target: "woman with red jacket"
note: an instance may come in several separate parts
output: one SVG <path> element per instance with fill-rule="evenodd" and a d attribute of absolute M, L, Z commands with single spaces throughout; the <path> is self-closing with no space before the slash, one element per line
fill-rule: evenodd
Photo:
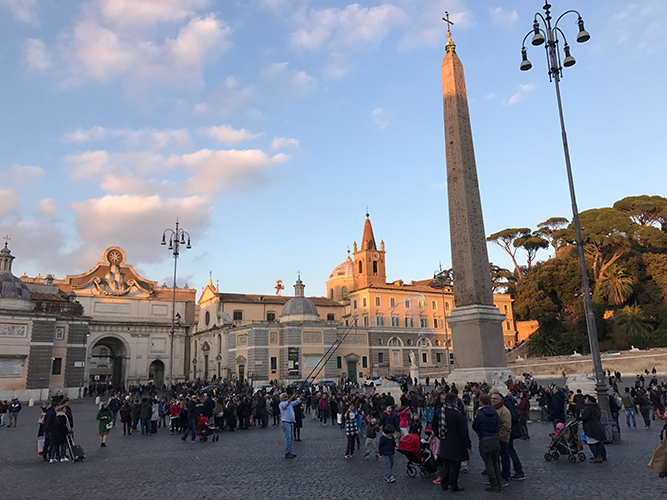
<path fill-rule="evenodd" d="M 398 412 L 400 432 L 401 432 L 401 437 L 406 437 L 409 433 L 410 422 L 411 416 L 411 411 L 408 406 L 401 411 Z"/>

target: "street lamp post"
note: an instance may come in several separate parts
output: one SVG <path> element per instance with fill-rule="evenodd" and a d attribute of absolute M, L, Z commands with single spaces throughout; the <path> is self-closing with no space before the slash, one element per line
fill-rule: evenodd
<path fill-rule="evenodd" d="M 521 50 L 522 58 L 520 68 L 523 72 L 531 69 L 532 65 L 528 59 L 525 44 L 526 39 L 532 34 L 532 45 L 537 46 L 545 44 L 548 66 L 549 79 L 554 82 L 555 86 L 561 128 L 564 153 L 571 200 L 576 238 L 576 243 L 580 264 L 587 330 L 596 381 L 596 391 L 599 405 L 606 413 L 607 418 L 611 418 L 607 384 L 602 366 L 595 319 L 593 310 L 583 243 L 571 167 L 569 151 L 564 121 L 559 84 L 562 77 L 562 66 L 569 67 L 573 66 L 577 61 L 570 55 L 570 47 L 563 32 L 558 26 L 559 21 L 567 14 L 573 13 L 578 16 L 577 23 L 579 30 L 576 40 L 579 44 L 590 40 L 590 35 L 584 28 L 584 22 L 580 14 L 575 10 L 569 10 L 560 15 L 552 27 L 550 10 L 551 5 L 545 0 L 544 10 L 546 14 L 536 13 L 534 18 L 533 29 L 524 37 Z M 558 45 L 562 37 L 565 57 L 561 64 L 561 56 Z"/>
<path fill-rule="evenodd" d="M 180 325 L 180 314 L 176 313 L 175 308 L 177 265 L 180 245 L 186 245 L 187 250 L 191 248 L 190 237 L 189 233 L 180 228 L 177 219 L 175 229 L 164 229 L 162 238 L 161 245 L 166 245 L 166 237 L 169 236 L 169 245 L 168 249 L 172 251 L 174 259 L 173 293 L 172 296 L 172 310 L 170 348 L 169 379 L 169 390 L 173 385 L 174 342 L 176 323 L 177 317 Z"/>
<path fill-rule="evenodd" d="M 445 330 L 445 336 L 446 358 L 448 373 L 451 374 L 451 366 L 450 353 L 449 338 L 447 330 L 446 311 L 444 294 L 445 296 L 445 287 L 451 285 L 452 281 L 451 274 L 451 270 L 443 270 L 440 265 L 440 269 L 434 273 L 434 281 L 437 287 L 441 288 L 442 294 L 443 322 L 443 326 Z"/>

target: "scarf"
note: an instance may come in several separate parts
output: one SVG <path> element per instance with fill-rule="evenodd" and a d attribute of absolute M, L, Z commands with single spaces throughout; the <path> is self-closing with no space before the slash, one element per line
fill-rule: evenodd
<path fill-rule="evenodd" d="M 450 409 L 453 410 L 458 411 L 457 407 L 446 402 L 439 410 L 438 421 L 438 437 L 441 439 L 445 439 L 448 428 L 446 418 L 446 409 Z"/>

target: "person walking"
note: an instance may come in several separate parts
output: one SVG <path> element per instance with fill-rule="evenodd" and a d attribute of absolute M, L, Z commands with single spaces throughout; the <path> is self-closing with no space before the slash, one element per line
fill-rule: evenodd
<path fill-rule="evenodd" d="M 551 401 L 549 404 L 549 417 L 555 430 L 558 423 L 565 423 L 566 419 L 565 412 L 565 407 L 566 401 L 564 392 L 559 387 L 555 386 L 552 391 L 552 396 Z"/>
<path fill-rule="evenodd" d="M 395 429 L 391 424 L 386 424 L 383 429 L 383 434 L 380 438 L 378 446 L 378 452 L 380 456 L 384 457 L 385 467 L 385 480 L 390 483 L 395 482 L 395 478 L 392 473 L 396 444 L 394 437 Z"/>
<path fill-rule="evenodd" d="M 626 417 L 626 423 L 629 430 L 631 427 L 631 420 L 635 430 L 637 427 L 635 413 L 635 403 L 633 398 L 630 392 L 630 388 L 626 386 L 624 394 L 621 397 Z"/>
<path fill-rule="evenodd" d="M 603 463 L 607 458 L 604 443 L 606 436 L 604 428 L 601 422 L 601 410 L 594 396 L 590 395 L 585 395 L 585 407 L 581 414 L 580 419 L 583 423 L 583 428 L 587 443 L 594 457 L 589 461 L 592 463 Z"/>
<path fill-rule="evenodd" d="M 465 490 L 459 486 L 458 480 L 462 462 L 469 460 L 469 452 L 472 448 L 465 416 L 457 407 L 457 395 L 453 393 L 448 393 L 445 398 L 444 405 L 438 408 L 433 423 L 436 434 L 440 439 L 440 445 L 438 449 L 438 455 L 441 463 L 440 478 L 440 485 L 442 490 L 451 489 L 454 493 Z"/>
<path fill-rule="evenodd" d="M 61 462 L 68 462 L 66 451 L 67 436 L 72 433 L 72 430 L 66 412 L 64 405 L 60 405 L 55 409 L 56 413 L 55 418 L 49 429 L 50 435 L 50 463 Z"/>
<path fill-rule="evenodd" d="M 139 417 L 141 421 L 141 434 L 144 435 L 149 436 L 151 432 L 151 419 L 153 411 L 152 405 L 148 398 L 144 397 L 141 402 L 139 409 Z"/>
<path fill-rule="evenodd" d="M 356 439 L 358 431 L 357 420 L 357 416 L 355 412 L 355 405 L 351 402 L 344 417 L 345 430 L 347 438 L 347 444 L 345 458 L 348 459 L 353 458 L 354 455 Z"/>
<path fill-rule="evenodd" d="M 318 405 L 320 413 L 319 419 L 321 424 L 325 426 L 327 425 L 327 421 L 329 408 L 329 402 L 327 397 L 323 394 L 319 400 Z"/>
<path fill-rule="evenodd" d="M 18 413 L 22 410 L 22 406 L 18 399 L 19 398 L 13 398 L 9 407 L 9 424 L 7 427 L 9 428 L 13 426 L 15 428 L 17 427 L 17 423 Z"/>
<path fill-rule="evenodd" d="M 293 409 L 294 409 L 295 420 L 294 421 L 294 440 L 301 442 L 300 433 L 301 429 L 303 426 L 303 412 L 304 414 L 303 406 L 303 402 L 298 404 L 294 405 Z"/>
<path fill-rule="evenodd" d="M 131 436 L 132 434 L 131 424 L 132 416 L 132 409 L 130 405 L 129 395 L 124 401 L 122 406 L 119 412 L 120 414 L 120 420 L 123 426 L 123 434 Z"/>
<path fill-rule="evenodd" d="M 279 405 L 281 422 L 281 426 L 285 437 L 285 458 L 292 459 L 296 457 L 296 455 L 292 453 L 292 445 L 294 433 L 294 429 L 293 429 L 295 417 L 293 407 L 302 401 L 295 394 L 290 397 L 285 393 L 282 393 L 280 397 L 281 401 Z"/>
<path fill-rule="evenodd" d="M 186 403 L 186 412 L 187 424 L 184 433 L 181 439 L 184 443 L 191 433 L 191 440 L 192 442 L 196 441 L 197 429 L 196 431 L 197 413 L 196 403 L 189 397 Z"/>
<path fill-rule="evenodd" d="M 98 429 L 100 437 L 100 447 L 106 447 L 106 439 L 112 426 L 112 412 L 108 408 L 107 403 L 102 403 L 97 415 L 96 418 L 98 422 Z"/>
<path fill-rule="evenodd" d="M 484 463 L 489 486 L 485 490 L 493 492 L 500 492 L 502 488 L 500 481 L 499 459 L 500 451 L 499 428 L 499 422 L 498 413 L 492 405 L 491 398 L 488 394 L 481 394 L 479 397 L 480 408 L 476 414 L 472 426 L 474 431 L 478 434 L 480 455 Z M 444 450 L 440 450 L 441 455 Z"/>
<path fill-rule="evenodd" d="M 650 413 L 651 408 L 651 404 L 645 393 L 645 389 L 639 388 L 636 393 L 635 400 L 636 405 L 639 406 L 639 410 L 642 416 L 644 421 L 645 429 L 650 429 L 651 422 Z"/>

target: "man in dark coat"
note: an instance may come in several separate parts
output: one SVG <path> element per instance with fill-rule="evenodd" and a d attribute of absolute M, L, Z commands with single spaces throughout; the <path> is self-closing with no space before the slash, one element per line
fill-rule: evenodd
<path fill-rule="evenodd" d="M 583 429 L 590 449 L 593 455 L 592 463 L 601 463 L 606 460 L 606 450 L 604 444 L 606 437 L 605 429 L 601 422 L 601 410 L 594 396 L 585 395 L 585 406 L 579 418 L 583 423 Z"/>
<path fill-rule="evenodd" d="M 565 423 L 566 418 L 565 413 L 565 396 L 562 390 L 557 387 L 553 387 L 553 394 L 551 400 L 549 404 L 549 417 L 555 430 L 558 423 Z"/>
<path fill-rule="evenodd" d="M 257 409 L 257 417 L 261 424 L 261 428 L 267 428 L 269 419 L 266 402 L 267 400 L 264 392 L 262 392 L 258 400 Z"/>
<path fill-rule="evenodd" d="M 472 447 L 465 416 L 460 412 L 457 406 L 457 396 L 453 393 L 448 393 L 445 398 L 444 405 L 437 410 L 433 420 L 433 428 L 440 441 L 439 457 L 441 464 L 440 485 L 443 490 L 461 491 L 465 489 L 458 486 L 458 479 L 462 462 L 469 460 L 469 451 Z M 446 426 L 441 425 L 443 414 Z"/>

